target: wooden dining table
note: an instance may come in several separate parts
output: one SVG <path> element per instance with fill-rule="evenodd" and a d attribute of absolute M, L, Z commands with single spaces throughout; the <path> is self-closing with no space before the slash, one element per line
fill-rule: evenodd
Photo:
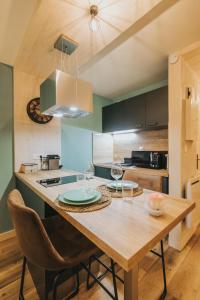
<path fill-rule="evenodd" d="M 36 174 L 28 174 L 16 173 L 16 177 L 28 187 L 44 201 L 61 215 L 65 220 L 69 222 L 102 250 L 106 254 L 116 262 L 124 271 L 124 300 L 138 300 L 138 278 L 139 264 L 143 257 L 159 242 L 166 237 L 169 232 L 192 211 L 195 206 L 194 202 L 190 200 L 176 198 L 168 195 L 164 195 L 165 207 L 163 215 L 158 217 L 151 216 L 145 207 L 145 200 L 152 191 L 148 190 L 144 190 L 142 194 L 129 200 L 121 198 L 113 198 L 111 204 L 103 209 L 91 212 L 78 213 L 74 212 L 68 212 L 61 209 L 56 205 L 56 199 L 58 195 L 68 190 L 88 186 L 95 188 L 103 184 L 107 184 L 107 180 L 95 177 L 89 181 L 84 180 L 62 185 L 46 188 L 36 182 L 40 179 L 58 177 L 76 174 L 78 172 L 66 171 L 58 171 L 40 172 Z"/>

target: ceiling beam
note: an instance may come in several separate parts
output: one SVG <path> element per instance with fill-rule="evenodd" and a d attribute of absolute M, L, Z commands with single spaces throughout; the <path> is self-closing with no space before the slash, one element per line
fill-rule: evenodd
<path fill-rule="evenodd" d="M 131 37 L 140 31 L 148 25 L 175 4 L 181 0 L 162 0 L 157 4 L 140 18 L 123 32 L 116 38 L 110 43 L 107 45 L 90 59 L 90 60 L 80 67 L 80 72 L 83 72 L 87 70 L 104 57 L 110 53 L 116 48 L 118 47 L 126 41 Z"/>

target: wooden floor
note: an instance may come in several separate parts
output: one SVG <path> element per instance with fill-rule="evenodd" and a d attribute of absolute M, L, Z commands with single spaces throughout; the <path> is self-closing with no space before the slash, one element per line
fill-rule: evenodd
<path fill-rule="evenodd" d="M 169 248 L 166 252 L 167 277 L 168 285 L 168 295 L 165 300 L 200 300 L 200 229 L 199 229 L 181 253 Z M 22 260 L 19 248 L 15 238 L 13 237 L 2 241 L 0 239 L 0 300 L 17 300 Z M 152 255 L 146 256 L 140 264 L 139 285 L 140 300 L 154 300 L 158 299 L 162 289 L 162 272 L 160 260 Z M 73 299 L 78 300 L 110 300 L 111 298 L 107 296 L 103 290 L 97 286 L 87 292 L 84 285 L 82 285 L 78 296 Z M 27 271 L 26 275 L 25 286 L 25 300 L 37 300 L 38 298 L 30 275 Z M 118 283 L 119 299 L 123 299 L 123 285 Z M 111 290 L 111 277 L 104 278 L 104 282 Z M 123 273 L 119 271 L 119 275 L 123 277 Z"/>

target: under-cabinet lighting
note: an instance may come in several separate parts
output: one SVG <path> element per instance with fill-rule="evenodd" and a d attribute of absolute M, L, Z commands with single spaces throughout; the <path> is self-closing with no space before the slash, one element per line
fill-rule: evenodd
<path fill-rule="evenodd" d="M 62 118 L 63 117 L 63 113 L 54 113 L 53 116 L 58 118 Z"/>
<path fill-rule="evenodd" d="M 74 106 L 71 106 L 70 108 L 69 106 L 69 110 L 74 112 L 78 111 L 78 108 Z"/>
<path fill-rule="evenodd" d="M 133 133 L 137 131 L 137 129 L 130 129 L 132 130 L 128 130 L 116 131 L 112 132 L 113 135 L 118 134 L 124 134 L 129 133 Z"/>

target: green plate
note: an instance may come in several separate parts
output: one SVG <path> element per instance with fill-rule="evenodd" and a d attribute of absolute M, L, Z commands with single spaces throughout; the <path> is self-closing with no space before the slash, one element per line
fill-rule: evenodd
<path fill-rule="evenodd" d="M 80 189 L 76 189 L 68 191 L 63 194 L 63 198 L 66 200 L 73 202 L 82 202 L 94 199 L 98 194 L 98 193 L 95 189 L 81 188 Z"/>
<path fill-rule="evenodd" d="M 130 188 L 132 187 L 134 189 L 138 188 L 138 184 L 136 182 L 128 181 L 118 180 L 117 184 L 115 181 L 111 182 L 108 183 L 107 186 L 108 187 L 112 189 L 117 189 L 121 190 L 123 188 Z"/>
<path fill-rule="evenodd" d="M 91 204 L 96 202 L 100 199 L 102 195 L 101 193 L 97 191 L 97 196 L 94 198 L 87 201 L 80 202 L 79 200 L 79 202 L 75 202 L 71 201 L 68 200 L 63 197 L 63 194 L 58 196 L 58 200 L 62 202 L 63 203 L 70 205 L 76 206 L 85 205 Z"/>

